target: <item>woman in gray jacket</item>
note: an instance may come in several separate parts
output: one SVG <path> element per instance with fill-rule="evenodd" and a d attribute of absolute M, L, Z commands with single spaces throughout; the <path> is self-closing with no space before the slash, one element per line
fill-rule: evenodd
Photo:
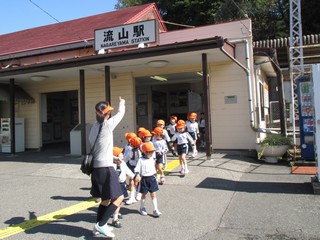
<path fill-rule="evenodd" d="M 97 121 L 92 126 L 89 136 L 89 140 L 91 145 L 96 141 L 93 153 L 94 158 L 94 168 L 91 177 L 92 186 L 91 193 L 93 197 L 101 197 L 101 201 L 98 209 L 97 220 L 93 230 L 94 235 L 101 234 L 108 237 L 115 237 L 114 233 L 112 232 L 112 228 L 107 225 L 108 220 L 115 211 L 120 205 L 123 200 L 122 190 L 118 179 L 118 175 L 113 166 L 113 131 L 122 119 L 125 112 L 125 100 L 120 97 L 118 112 L 114 116 L 110 117 L 111 113 L 113 109 L 109 103 L 105 101 L 98 102 L 95 107 Z"/>

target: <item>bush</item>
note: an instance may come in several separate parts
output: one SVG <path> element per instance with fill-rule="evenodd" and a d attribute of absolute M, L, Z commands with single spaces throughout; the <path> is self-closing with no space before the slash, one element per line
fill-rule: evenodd
<path fill-rule="evenodd" d="M 264 146 L 272 146 L 287 145 L 291 146 L 292 144 L 292 139 L 279 134 L 271 134 L 269 135 L 260 143 Z"/>

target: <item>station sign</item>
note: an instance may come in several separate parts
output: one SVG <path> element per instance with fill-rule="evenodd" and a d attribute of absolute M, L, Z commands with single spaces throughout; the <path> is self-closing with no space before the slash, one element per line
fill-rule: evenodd
<path fill-rule="evenodd" d="M 157 24 L 155 20 L 150 20 L 146 21 L 143 21 L 130 24 L 95 30 L 94 37 L 94 41 L 95 51 L 98 51 L 102 49 L 106 49 L 127 47 L 137 45 L 141 43 L 147 44 L 148 43 L 153 43 L 158 42 L 158 31 Z"/>

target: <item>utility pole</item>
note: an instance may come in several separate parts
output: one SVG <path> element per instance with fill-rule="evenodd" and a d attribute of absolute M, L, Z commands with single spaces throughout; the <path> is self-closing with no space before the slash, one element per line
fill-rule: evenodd
<path fill-rule="evenodd" d="M 298 77 L 304 75 L 303 46 L 302 34 L 301 17 L 301 7 L 300 0 L 290 0 L 290 48 L 289 46 L 290 67 L 289 72 L 290 70 L 291 92 L 292 97 L 291 100 L 291 111 L 293 134 L 294 149 L 296 153 L 296 121 L 299 120 L 298 98 L 297 93 L 297 81 Z"/>

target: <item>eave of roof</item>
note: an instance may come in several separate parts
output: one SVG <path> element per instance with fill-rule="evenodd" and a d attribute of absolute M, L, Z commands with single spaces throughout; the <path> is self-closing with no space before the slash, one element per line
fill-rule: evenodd
<path fill-rule="evenodd" d="M 0 72 L 2 77 L 7 76 L 12 76 L 18 74 L 23 74 L 41 71 L 53 70 L 65 68 L 79 67 L 88 65 L 118 61 L 130 60 L 140 58 L 145 58 L 155 56 L 159 56 L 168 54 L 172 54 L 195 51 L 207 49 L 217 48 L 221 48 L 225 43 L 224 39 L 219 36 L 215 36 L 215 37 L 204 39 L 188 41 L 177 43 L 168 44 L 159 46 L 155 46 L 147 48 L 138 48 L 126 51 L 112 52 L 105 55 L 97 55 L 81 57 L 77 57 L 70 59 L 63 59 L 55 61 L 35 64 L 24 66 L 18 66 L 14 68 L 1 69 Z"/>

